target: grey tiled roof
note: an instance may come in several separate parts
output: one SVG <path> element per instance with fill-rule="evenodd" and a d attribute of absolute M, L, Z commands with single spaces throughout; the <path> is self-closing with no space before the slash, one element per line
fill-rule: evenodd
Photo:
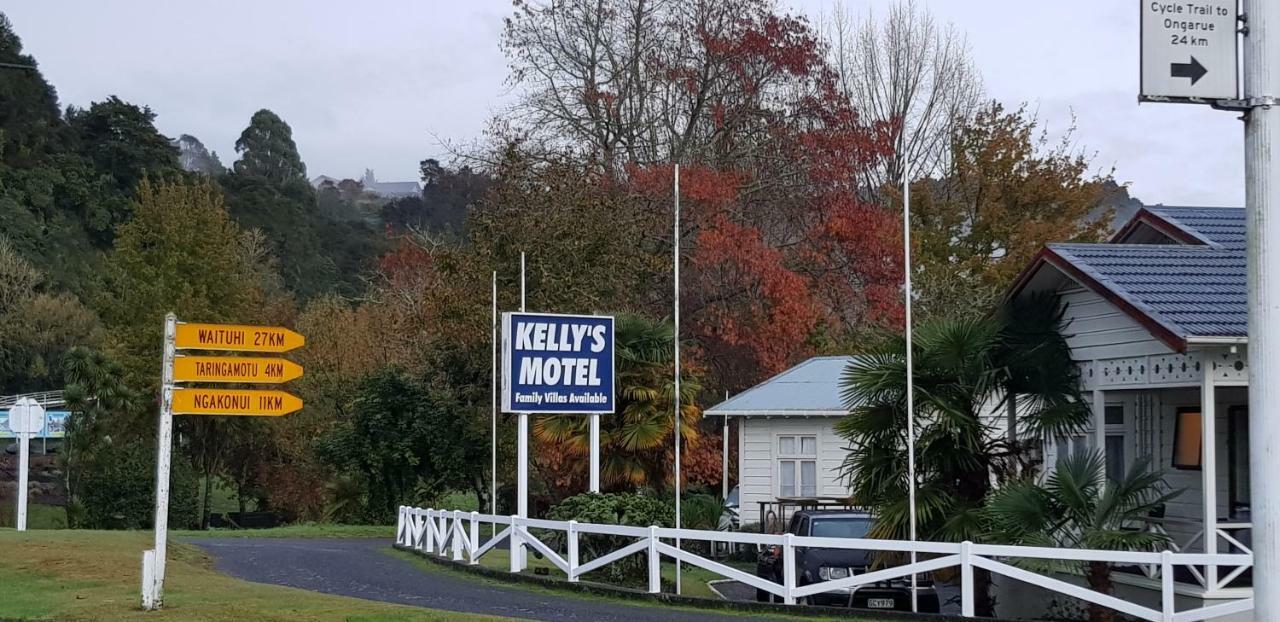
<path fill-rule="evenodd" d="M 1202 207 L 1182 207 L 1148 206 L 1146 210 L 1204 240 L 1210 244 L 1230 248 L 1244 249 L 1245 244 L 1245 210 L 1240 208 Z"/>
<path fill-rule="evenodd" d="M 1243 244 L 1243 218 L 1239 218 L 1239 241 L 1230 223 L 1235 222 L 1234 215 L 1217 213 L 1225 210 L 1198 210 L 1194 211 L 1168 210 L 1178 216 L 1178 223 L 1188 227 L 1191 221 L 1207 228 L 1196 231 L 1222 245 L 1209 246 L 1118 244 L 1050 244 L 1051 250 L 1106 288 L 1179 336 L 1222 337 L 1242 337 L 1247 335 L 1246 272 Z"/>

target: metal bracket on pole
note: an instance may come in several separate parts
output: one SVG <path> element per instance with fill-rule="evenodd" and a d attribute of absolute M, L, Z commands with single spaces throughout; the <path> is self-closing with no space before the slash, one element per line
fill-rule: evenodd
<path fill-rule="evenodd" d="M 1259 96 L 1242 99 L 1218 100 L 1211 103 L 1211 107 L 1215 109 L 1229 111 L 1240 111 L 1247 112 L 1257 108 L 1267 108 L 1280 104 L 1280 98 L 1272 96 Z"/>

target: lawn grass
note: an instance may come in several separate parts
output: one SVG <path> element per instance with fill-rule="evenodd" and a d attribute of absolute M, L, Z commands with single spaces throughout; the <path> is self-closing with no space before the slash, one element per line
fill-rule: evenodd
<path fill-rule="evenodd" d="M 66 529 L 66 512 L 64 506 L 28 503 L 27 525 L 28 529 L 38 530 L 61 529 Z M 16 510 L 14 502 L 10 500 L 0 501 L 0 528 L 15 528 Z"/>
<path fill-rule="evenodd" d="M 210 622 L 249 620 L 274 620 L 284 622 L 339 621 L 390 622 L 483 621 L 497 618 L 392 605 L 241 581 L 214 571 L 209 557 L 193 546 L 172 541 L 169 547 L 165 608 L 158 612 L 143 612 L 139 606 L 141 552 L 151 546 L 151 533 L 135 531 L 87 531 L 75 530 L 18 532 L 0 528 L 0 587 L 0 619 L 189 621 Z"/>

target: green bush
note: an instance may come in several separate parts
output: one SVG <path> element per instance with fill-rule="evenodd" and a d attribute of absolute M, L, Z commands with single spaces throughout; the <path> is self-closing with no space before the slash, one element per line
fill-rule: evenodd
<path fill-rule="evenodd" d="M 79 484 L 78 502 L 70 516 L 76 528 L 101 529 L 144 529 L 153 526 L 155 502 L 155 449 L 139 443 L 132 443 L 124 446 L 105 446 L 95 458 L 93 468 L 85 469 Z M 172 458 L 169 506 L 169 526 L 176 529 L 198 527 L 200 515 L 198 476 L 187 460 L 175 452 Z"/>
<path fill-rule="evenodd" d="M 646 495 L 631 493 L 612 493 L 608 494 L 586 493 L 570 497 L 551 509 L 547 517 L 553 520 L 644 527 L 671 527 L 674 521 L 674 509 L 666 502 Z M 642 585 L 647 577 L 647 561 L 644 555 L 631 555 L 598 571 L 605 575 L 605 581 L 626 585 Z M 579 537 L 580 562 L 586 562 L 631 544 L 635 539 L 626 537 L 584 534 Z M 548 537 L 554 541 L 553 546 L 563 547 L 564 533 L 552 532 Z"/>

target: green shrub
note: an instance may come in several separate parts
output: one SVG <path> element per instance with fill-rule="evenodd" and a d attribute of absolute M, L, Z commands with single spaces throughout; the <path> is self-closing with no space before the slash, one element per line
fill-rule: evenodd
<path fill-rule="evenodd" d="M 615 525 L 671 527 L 674 521 L 674 509 L 666 502 L 646 495 L 631 493 L 612 493 L 608 494 L 586 493 L 570 497 L 551 509 L 548 516 L 552 520 Z M 647 560 L 644 555 L 631 555 L 599 570 L 608 582 L 626 585 L 642 585 L 647 577 Z M 580 562 L 586 562 L 626 546 L 634 542 L 634 538 L 584 534 L 579 536 L 579 548 Z M 552 532 L 548 536 L 559 549 L 563 547 L 564 532 Z"/>
<path fill-rule="evenodd" d="M 69 512 L 76 528 L 99 529 L 144 529 L 153 526 L 155 502 L 155 449 L 139 443 L 133 443 L 123 446 L 105 446 L 95 458 L 93 468 L 85 469 L 79 484 L 78 502 L 74 512 Z M 175 529 L 198 527 L 200 515 L 199 494 L 199 478 L 187 460 L 175 452 L 172 458 L 169 506 L 169 526 Z"/>

